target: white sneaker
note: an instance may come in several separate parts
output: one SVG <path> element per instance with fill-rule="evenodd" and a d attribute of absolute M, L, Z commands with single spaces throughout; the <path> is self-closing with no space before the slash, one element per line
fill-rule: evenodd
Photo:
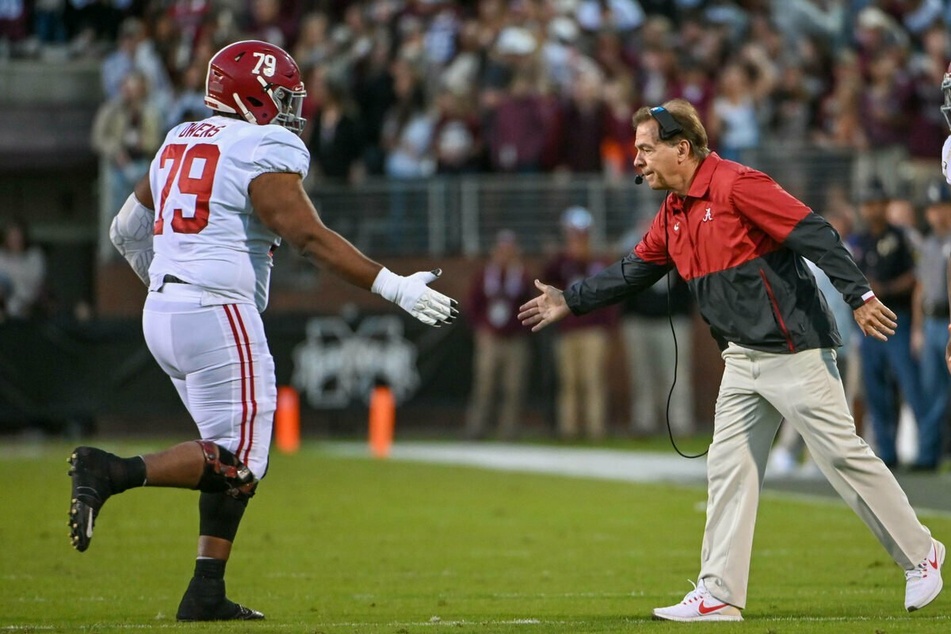
<path fill-rule="evenodd" d="M 946 552 L 944 545 L 937 540 L 933 540 L 932 547 L 927 557 L 923 560 L 913 569 L 905 572 L 906 580 L 905 606 L 907 611 L 911 612 L 923 608 L 936 598 L 941 591 L 943 586 L 941 571 Z"/>
<path fill-rule="evenodd" d="M 718 600 L 706 590 L 702 578 L 685 597 L 681 603 L 667 607 L 654 609 L 652 613 L 655 619 L 684 622 L 701 621 L 743 621 L 740 610 L 736 607 Z"/>

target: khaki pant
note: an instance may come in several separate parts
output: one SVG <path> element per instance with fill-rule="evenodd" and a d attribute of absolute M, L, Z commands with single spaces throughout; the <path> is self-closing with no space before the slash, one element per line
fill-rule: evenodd
<path fill-rule="evenodd" d="M 497 413 L 499 435 L 504 438 L 512 438 L 517 432 L 522 406 L 526 374 L 530 353 L 528 337 L 523 336 L 501 337 L 489 331 L 480 330 L 475 332 L 474 379 L 466 427 L 467 437 L 476 438 L 484 436 L 493 413 Z"/>
<path fill-rule="evenodd" d="M 702 548 L 700 577 L 715 598 L 741 608 L 745 607 L 755 518 L 769 449 L 783 417 L 800 432 L 814 460 L 830 483 L 873 533 L 897 564 L 908 571 L 927 555 L 932 544 L 929 530 L 921 524 L 894 476 L 861 438 L 857 436 L 831 349 L 813 349 L 794 354 L 774 354 L 756 351 L 730 344 L 723 354 L 725 368 L 716 405 L 714 437 L 708 455 L 708 507 Z"/>
<path fill-rule="evenodd" d="M 560 333 L 556 347 L 559 374 L 558 411 L 558 433 L 563 438 L 575 438 L 579 431 L 579 421 L 583 420 L 587 438 L 596 440 L 603 438 L 606 432 L 607 400 L 606 365 L 609 337 L 607 328 L 593 327 Z"/>
<path fill-rule="evenodd" d="M 631 410 L 629 425 L 632 432 L 647 435 L 662 431 L 666 434 L 666 413 L 668 397 L 676 368 L 677 374 L 673 394 L 670 399 L 670 426 L 673 433 L 679 436 L 691 435 L 694 431 L 692 357 L 692 318 L 684 316 L 674 317 L 672 321 L 676 338 L 676 346 L 671 330 L 671 326 L 666 318 L 632 317 L 622 319 L 622 327 L 630 380 Z"/>

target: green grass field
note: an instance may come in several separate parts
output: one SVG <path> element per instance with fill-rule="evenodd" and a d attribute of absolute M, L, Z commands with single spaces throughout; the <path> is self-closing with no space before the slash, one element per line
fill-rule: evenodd
<path fill-rule="evenodd" d="M 902 632 L 925 634 L 951 631 L 951 589 L 926 609 L 910 615 L 902 610 L 904 577 L 855 516 L 842 504 L 764 497 L 760 510 L 745 623 L 700 626 L 650 621 L 650 608 L 679 601 L 697 574 L 705 492 L 699 488 L 634 484 L 338 456 L 311 442 L 294 457 L 273 453 L 270 472 L 245 516 L 227 575 L 229 597 L 266 612 L 267 621 L 243 624 L 176 624 L 174 613 L 192 570 L 197 522 L 197 493 L 177 490 L 135 490 L 111 499 L 100 516 L 94 540 L 88 552 L 79 555 L 68 544 L 66 524 L 69 490 L 66 459 L 72 447 L 58 444 L 7 447 L 0 460 L 5 482 L 0 533 L 0 632 L 123 632 L 147 630 L 336 633 L 538 633 L 734 631 L 780 634 L 791 632 L 892 634 Z M 923 517 L 937 536 L 951 539 L 951 518 Z M 98 445 L 125 454 L 159 447 L 102 442 Z"/>

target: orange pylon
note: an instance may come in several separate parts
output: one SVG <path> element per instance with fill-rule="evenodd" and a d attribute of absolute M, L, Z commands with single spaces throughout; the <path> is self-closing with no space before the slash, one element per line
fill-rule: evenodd
<path fill-rule="evenodd" d="M 284 453 L 294 453 L 298 451 L 300 446 L 300 406 L 298 393 L 292 386 L 279 386 L 277 393 L 277 403 L 274 422 L 275 430 L 275 440 L 277 448 Z"/>
<path fill-rule="evenodd" d="M 378 458 L 384 458 L 389 455 L 393 439 L 395 423 L 395 401 L 392 391 L 388 386 L 382 385 L 373 388 L 369 405 L 369 444 L 372 455 Z"/>

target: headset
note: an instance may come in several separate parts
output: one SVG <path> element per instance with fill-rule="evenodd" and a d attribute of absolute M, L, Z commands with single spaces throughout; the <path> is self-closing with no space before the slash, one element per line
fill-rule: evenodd
<path fill-rule="evenodd" d="M 670 424 L 670 409 L 673 393 L 676 385 L 679 362 L 679 348 L 672 317 L 671 297 L 672 287 L 670 271 L 665 274 L 667 287 L 667 298 L 668 320 L 674 345 L 674 373 L 670 388 L 668 392 L 665 409 L 666 424 L 670 441 L 675 451 L 682 457 L 692 459 L 703 457 L 708 453 L 709 448 L 700 454 L 685 454 L 676 444 Z M 683 132 L 683 128 L 663 105 L 650 108 L 650 114 L 658 123 L 660 139 L 666 141 Z M 664 219 L 665 251 L 667 255 L 667 265 L 672 267 L 669 251 L 669 235 L 667 225 L 667 218 L 665 214 Z M 635 184 L 641 185 L 644 180 L 643 176 L 639 173 L 634 178 Z"/>
<path fill-rule="evenodd" d="M 650 114 L 659 123 L 659 135 L 662 140 L 668 140 L 677 134 L 682 132 L 683 128 L 669 112 L 662 106 L 657 106 L 650 109 Z"/>

